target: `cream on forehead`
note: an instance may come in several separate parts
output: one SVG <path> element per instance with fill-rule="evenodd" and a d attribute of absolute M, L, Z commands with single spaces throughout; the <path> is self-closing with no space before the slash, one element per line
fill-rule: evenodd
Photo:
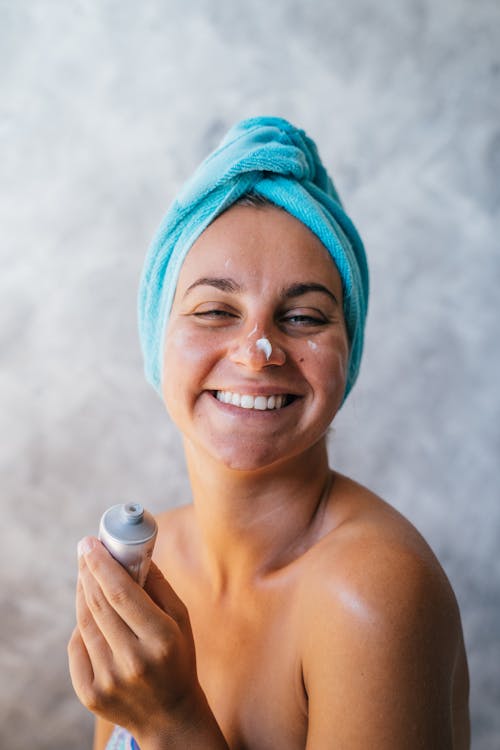
<path fill-rule="evenodd" d="M 267 338 L 263 337 L 256 341 L 256 347 L 264 352 L 266 356 L 266 360 L 269 360 L 272 352 L 272 346 Z"/>

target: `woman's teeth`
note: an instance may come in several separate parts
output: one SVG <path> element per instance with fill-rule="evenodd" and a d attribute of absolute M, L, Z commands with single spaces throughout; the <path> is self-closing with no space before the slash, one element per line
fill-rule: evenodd
<path fill-rule="evenodd" d="M 262 410 L 279 409 L 287 402 L 287 396 L 282 394 L 267 396 L 255 396 L 247 394 L 240 394 L 227 391 L 215 391 L 216 398 L 223 403 L 230 404 L 243 408 L 248 409 Z"/>

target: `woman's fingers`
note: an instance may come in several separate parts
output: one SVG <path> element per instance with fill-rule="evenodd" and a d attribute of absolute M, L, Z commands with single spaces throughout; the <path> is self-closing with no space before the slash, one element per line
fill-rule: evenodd
<path fill-rule="evenodd" d="M 144 588 L 147 593 L 151 598 L 161 609 L 169 614 L 179 625 L 183 625 L 187 618 L 187 609 L 182 601 L 168 582 L 161 571 L 156 564 L 152 561 L 149 569 Z"/>
<path fill-rule="evenodd" d="M 78 627 L 76 627 L 73 632 L 67 647 L 69 663 L 69 668 L 71 680 L 76 693 L 82 702 L 86 704 L 94 681 L 94 673 L 91 661 L 87 650 Z"/>
<path fill-rule="evenodd" d="M 124 636 L 123 630 L 120 634 L 120 619 L 138 639 L 148 640 L 157 635 L 163 638 L 168 637 L 168 628 L 173 626 L 174 613 L 170 614 L 169 609 L 158 606 L 151 598 L 130 576 L 97 539 L 88 536 L 80 549 L 83 553 L 80 559 L 80 565 L 87 568 L 87 573 L 93 577 L 97 587 L 92 590 L 92 599 L 86 599 L 97 623 L 108 637 L 108 626 L 113 629 L 119 640 Z M 85 586 L 90 586 L 90 582 L 86 581 Z M 168 596 L 164 595 L 163 600 L 167 600 Z M 165 587 L 169 585 L 164 581 Z"/>
<path fill-rule="evenodd" d="M 98 582 L 89 569 L 83 556 L 80 556 L 77 589 L 77 616 L 78 628 L 85 653 L 78 644 L 75 648 L 78 662 L 75 666 L 75 680 L 79 680 L 75 688 L 82 702 L 92 711 L 98 714 L 104 710 L 109 711 L 125 685 L 133 684 L 133 680 L 145 672 L 145 662 L 138 638 L 107 600 Z M 78 665 L 83 663 L 86 652 L 88 664 L 85 673 L 78 671 Z"/>
<path fill-rule="evenodd" d="M 160 714 L 176 707 L 188 696 L 198 691 L 194 645 L 186 609 L 154 563 L 144 591 L 96 538 L 87 538 L 79 547 L 79 578 L 77 588 L 77 615 L 78 627 L 69 647 L 72 677 L 77 693 L 84 704 L 93 712 L 115 722 L 141 726 L 155 707 Z"/>
<path fill-rule="evenodd" d="M 111 647 L 98 624 L 94 615 L 90 608 L 87 599 L 87 595 L 92 600 L 91 595 L 86 593 L 84 582 L 86 576 L 91 578 L 90 572 L 86 571 L 84 562 L 80 560 L 79 569 L 79 573 L 76 590 L 76 615 L 78 630 L 81 638 L 85 646 L 91 664 L 95 666 L 105 663 L 109 664 L 112 658 Z"/>

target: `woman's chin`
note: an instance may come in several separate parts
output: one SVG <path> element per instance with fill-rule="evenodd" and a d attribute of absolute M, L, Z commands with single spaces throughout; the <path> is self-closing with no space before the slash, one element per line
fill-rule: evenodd
<path fill-rule="evenodd" d="M 258 472 L 266 469 L 284 460 L 285 456 L 277 454 L 275 451 L 256 451 L 255 448 L 253 450 L 243 451 L 212 452 L 212 456 L 217 462 L 228 470 L 244 472 Z"/>
<path fill-rule="evenodd" d="M 207 451 L 213 461 L 220 466 L 232 471 L 255 473 L 263 472 L 286 464 L 291 461 L 298 461 L 301 455 L 307 455 L 310 459 L 310 451 L 321 442 L 321 438 L 307 445 L 294 445 L 280 446 L 277 442 L 273 443 L 266 441 L 261 444 L 255 441 L 242 441 L 234 440 L 229 444 L 219 445 L 215 441 L 207 447 Z"/>

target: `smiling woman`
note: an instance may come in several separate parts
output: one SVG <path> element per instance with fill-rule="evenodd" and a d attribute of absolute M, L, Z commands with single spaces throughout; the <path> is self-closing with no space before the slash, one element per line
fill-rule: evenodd
<path fill-rule="evenodd" d="M 139 320 L 146 372 L 183 436 L 193 503 L 159 515 L 156 557 L 144 588 L 140 588 L 92 537 L 80 544 L 77 625 L 69 645 L 70 670 L 77 695 L 97 715 L 95 750 L 130 747 L 255 750 L 323 750 L 330 747 L 357 748 L 466 750 L 469 746 L 467 666 L 459 612 L 450 584 L 430 548 L 412 525 L 380 497 L 328 467 L 326 430 L 353 386 L 359 370 L 368 297 L 368 276 L 363 246 L 309 137 L 282 119 L 258 118 L 238 124 L 186 185 L 168 213 L 148 253 L 139 294 Z"/>

